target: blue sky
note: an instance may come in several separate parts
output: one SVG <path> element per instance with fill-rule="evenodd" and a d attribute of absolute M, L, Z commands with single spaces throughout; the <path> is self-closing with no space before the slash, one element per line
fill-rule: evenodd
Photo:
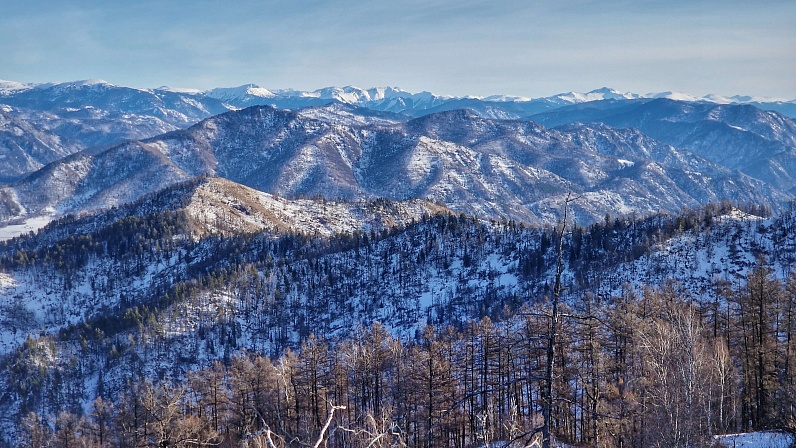
<path fill-rule="evenodd" d="M 743 94 L 796 99 L 796 1 L 679 0 L 663 1 L 639 0 L 508 0 L 504 1 L 438 0 L 298 0 L 281 2 L 258 0 L 215 1 L 115 0 L 0 0 L 0 79 L 28 82 L 64 81 L 100 78 L 115 84 L 137 87 L 168 86 L 201 89 L 255 83 L 270 89 L 289 88 L 312 90 L 327 86 L 397 86 L 410 91 L 427 91 L 455 96 L 503 94 L 536 97 L 567 91 L 585 91 L 605 86 L 636 92 L 680 91 L 696 95 L 711 93 L 724 95 Z"/>

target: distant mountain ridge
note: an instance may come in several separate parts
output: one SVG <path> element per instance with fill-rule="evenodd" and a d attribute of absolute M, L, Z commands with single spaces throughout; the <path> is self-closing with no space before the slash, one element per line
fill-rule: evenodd
<path fill-rule="evenodd" d="M 470 108 L 489 118 L 527 118 L 529 114 L 539 113 L 564 106 L 595 101 L 651 99 L 664 98 L 682 101 L 722 104 L 751 104 L 764 110 L 774 110 L 791 117 L 796 117 L 796 100 L 785 100 L 737 95 L 729 97 L 711 94 L 700 97 L 678 92 L 667 92 L 640 94 L 620 91 L 605 87 L 584 93 L 569 92 L 538 98 L 515 97 L 503 95 L 495 95 L 483 97 L 457 97 L 436 95 L 429 92 L 411 93 L 396 87 L 361 89 L 353 86 L 324 88 L 313 91 L 269 90 L 250 83 L 237 88 L 215 89 L 200 93 L 223 101 L 235 107 L 247 107 L 253 105 L 269 105 L 288 109 L 304 106 L 317 106 L 325 100 L 360 106 L 375 110 L 402 113 L 415 117 L 430 113 L 461 108 Z"/>
<path fill-rule="evenodd" d="M 562 198 L 570 192 L 580 197 L 574 212 L 581 223 L 593 222 L 606 214 L 645 214 L 728 199 L 774 206 L 790 200 L 796 190 L 796 124 L 784 115 L 748 104 L 721 104 L 733 99 L 714 97 L 682 102 L 683 94 L 671 93 L 640 95 L 603 88 L 584 93 L 567 93 L 533 100 L 506 96 L 452 98 L 424 92 L 415 94 L 396 88 L 325 88 L 310 92 L 265 89 L 252 84 L 203 92 L 167 88 L 137 89 L 115 86 L 99 79 L 69 83 L 27 84 L 1 80 L 0 177 L 10 184 L 0 188 L 0 220 L 8 225 L 39 216 L 56 217 L 66 213 L 87 212 L 120 205 L 157 190 L 202 175 L 219 176 L 262 191 L 290 197 L 305 196 L 358 199 L 418 197 L 444 203 L 456 211 L 491 219 L 512 219 L 538 223 L 555 223 Z M 748 96 L 736 101 L 760 101 Z"/>
<path fill-rule="evenodd" d="M 608 87 L 603 87 L 587 92 L 565 92 L 545 97 L 533 98 L 503 95 L 453 97 L 426 92 L 412 93 L 397 87 L 374 87 L 365 89 L 353 86 L 321 88 L 313 91 L 304 91 L 289 89 L 267 89 L 254 84 L 247 84 L 236 87 L 221 87 L 203 91 L 192 89 L 172 89 L 165 86 L 153 89 L 141 89 L 117 86 L 102 80 L 92 80 L 39 84 L 0 80 L 0 102 L 13 105 L 20 102 L 27 104 L 40 104 L 33 98 L 50 95 L 49 101 L 55 104 L 68 99 L 71 94 L 88 91 L 107 92 L 118 90 L 129 95 L 133 92 L 161 98 L 164 103 L 179 101 L 180 97 L 191 97 L 200 104 L 192 104 L 213 114 L 220 112 L 218 101 L 233 107 L 246 107 L 254 105 L 269 105 L 288 109 L 327 104 L 331 101 L 361 106 L 375 110 L 404 113 L 411 116 L 420 116 L 426 111 L 434 111 L 445 104 L 488 103 L 507 112 L 520 111 L 527 113 L 536 113 L 562 106 L 602 100 L 627 100 L 664 98 L 682 101 L 721 104 L 750 104 L 764 110 L 774 110 L 791 117 L 796 117 L 796 99 L 791 100 L 743 95 L 724 96 L 713 94 L 698 96 L 680 92 L 655 92 L 643 94 L 619 91 Z M 197 115 L 194 111 L 172 119 L 195 119 Z"/>
<path fill-rule="evenodd" d="M 33 120 L 28 120 L 16 113 L 14 109 L 8 106 L 0 106 L 0 148 L 2 148 L 2 155 L 0 159 L 0 180 L 8 180 L 20 175 L 38 170 L 46 164 L 60 159 L 81 149 L 81 147 L 77 142 L 66 139 L 44 128 Z"/>
<path fill-rule="evenodd" d="M 665 143 L 694 153 L 730 169 L 738 170 L 787 191 L 796 191 L 796 122 L 773 111 L 764 111 L 749 104 L 741 105 L 684 102 L 661 98 L 652 100 L 606 101 L 594 103 L 584 103 L 560 108 L 550 112 L 534 115 L 529 118 L 550 128 L 571 123 L 601 123 L 618 128 L 634 128 L 653 138 Z"/>
<path fill-rule="evenodd" d="M 65 156 L 84 150 L 98 151 L 126 140 L 140 140 L 187 127 L 205 118 L 230 110 L 220 101 L 212 98 L 162 90 L 149 90 L 115 86 L 102 80 L 92 80 L 67 83 L 27 84 L 0 80 L 0 105 L 4 121 L 19 120 L 26 122 L 26 126 L 14 125 L 9 128 L 18 135 L 24 128 L 26 134 L 0 140 L 0 155 L 5 154 L 6 158 L 0 160 L 0 179 L 11 180 L 21 177 Z M 37 148 L 37 142 L 47 142 L 46 149 Z"/>
<path fill-rule="evenodd" d="M 538 223 L 553 223 L 560 217 L 559 201 L 572 192 L 580 197 L 573 211 L 578 221 L 585 224 L 601 219 L 605 214 L 646 214 L 664 210 L 676 212 L 683 207 L 730 198 L 746 202 L 773 205 L 789 200 L 790 195 L 743 174 L 736 173 L 685 151 L 661 143 L 633 129 L 614 129 L 604 125 L 574 125 L 552 130 L 529 121 L 491 120 L 465 110 L 440 112 L 405 122 L 380 121 L 363 124 L 354 119 L 349 125 L 321 118 L 326 110 L 334 117 L 341 113 L 338 104 L 315 109 L 311 118 L 300 113 L 259 106 L 214 116 L 190 128 L 146 140 L 127 142 L 93 155 L 83 152 L 54 163 L 16 183 L 0 189 L 0 216 L 7 222 L 47 213 L 60 214 L 96 210 L 120 205 L 165 187 L 202 175 L 219 176 L 261 191 L 287 197 L 316 197 L 355 199 L 384 198 L 398 200 L 421 198 L 443 203 L 457 212 L 493 219 L 509 219 Z"/>

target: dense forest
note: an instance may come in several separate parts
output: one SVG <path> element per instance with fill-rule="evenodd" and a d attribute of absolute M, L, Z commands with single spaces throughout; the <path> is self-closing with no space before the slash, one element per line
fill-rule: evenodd
<path fill-rule="evenodd" d="M 322 239 L 303 234 L 184 237 L 191 230 L 180 210 L 117 217 L 94 229 L 73 218 L 0 247 L 3 270 L 57 286 L 65 302 L 97 305 L 84 319 L 69 320 L 70 306 L 52 306 L 53 315 L 66 316 L 57 331 L 30 334 L 22 346 L 2 358 L 3 408 L 16 431 L 3 442 L 15 446 L 340 446 L 466 446 L 547 444 L 547 440 L 571 446 L 708 446 L 711 434 L 774 428 L 794 429 L 796 277 L 792 274 L 795 214 L 786 212 L 767 220 L 743 213 L 744 219 L 726 219 L 738 209 L 729 204 L 715 204 L 674 217 L 660 215 L 642 219 L 610 218 L 588 227 L 527 228 L 512 222 L 487 222 L 451 214 L 429 216 L 406 227 L 342 234 Z M 31 311 L 18 303 L 18 321 L 33 320 Z M 769 211 L 747 208 L 745 212 L 766 215 Z"/>

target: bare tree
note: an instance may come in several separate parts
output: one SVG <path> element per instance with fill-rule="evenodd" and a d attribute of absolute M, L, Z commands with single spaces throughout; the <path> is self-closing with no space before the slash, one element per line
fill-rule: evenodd
<path fill-rule="evenodd" d="M 564 267 L 564 237 L 567 225 L 569 206 L 575 199 L 570 191 L 565 200 L 563 216 L 558 234 L 556 272 L 549 318 L 544 379 L 544 384 L 542 392 L 543 406 L 542 448 L 550 448 L 551 442 L 552 411 L 555 401 L 553 384 L 555 367 L 555 353 L 559 328 L 559 311 L 562 289 L 562 278 Z"/>
<path fill-rule="evenodd" d="M 53 436 L 52 431 L 46 422 L 42 421 L 39 415 L 34 412 L 29 412 L 22 420 L 20 427 L 22 436 L 19 442 L 21 448 L 29 448 L 50 447 Z"/>

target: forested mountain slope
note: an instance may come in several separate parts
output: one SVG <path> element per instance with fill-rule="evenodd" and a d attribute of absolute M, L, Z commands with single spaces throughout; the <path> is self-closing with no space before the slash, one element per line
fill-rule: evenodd
<path fill-rule="evenodd" d="M 299 389 L 289 393 L 279 388 L 266 392 L 297 406 L 286 423 L 267 413 L 268 425 L 286 424 L 280 435 L 301 434 L 304 441 L 316 435 L 331 404 L 349 403 L 350 412 L 335 420 L 339 426 L 356 427 L 368 413 L 375 417 L 415 403 L 398 421 L 402 435 L 420 443 L 430 437 L 482 438 L 477 416 L 495 412 L 492 422 L 514 420 L 518 437 L 531 437 L 539 409 L 537 372 L 543 367 L 533 353 L 543 353 L 544 315 L 554 280 L 557 233 L 553 230 L 527 228 L 512 222 L 488 223 L 425 206 L 408 215 L 401 204 L 364 205 L 383 224 L 385 216 L 403 216 L 394 224 L 352 228 L 321 238 L 294 232 L 281 236 L 270 233 L 225 236 L 212 228 L 204 236 L 194 228 L 212 222 L 166 211 L 173 204 L 201 201 L 201 190 L 241 189 L 209 179 L 187 188 L 188 197 L 178 187 L 127 208 L 107 212 L 105 221 L 65 219 L 34 235 L 4 245 L 4 326 L 6 427 L 16 426 L 29 411 L 54 418 L 61 410 L 79 414 L 97 397 L 143 397 L 128 381 L 153 391 L 153 400 L 165 399 L 165 382 L 147 386 L 143 379 L 185 381 L 189 372 L 221 360 L 211 375 L 230 376 L 222 389 L 235 388 L 234 375 L 244 374 L 247 362 L 267 362 L 246 353 L 272 354 L 278 375 L 291 375 Z M 734 210 L 725 203 L 675 218 L 662 215 L 636 221 L 612 219 L 586 227 L 568 227 L 564 247 L 564 281 L 568 315 L 601 315 L 592 327 L 608 351 L 598 365 L 577 348 L 590 333 L 580 333 L 582 319 L 570 321 L 560 345 L 572 375 L 587 375 L 591 367 L 604 373 L 590 381 L 587 376 L 556 392 L 576 401 L 555 411 L 581 425 L 597 420 L 614 428 L 600 440 L 643 440 L 666 425 L 669 417 L 650 408 L 639 414 L 631 413 L 640 386 L 617 392 L 617 381 L 650 372 L 654 347 L 643 342 L 663 329 L 630 321 L 655 313 L 665 325 L 676 325 L 680 316 L 699 315 L 699 335 L 725 340 L 734 357 L 755 348 L 736 344 L 748 328 L 736 319 L 755 310 L 746 306 L 755 290 L 745 289 L 743 280 L 762 281 L 777 294 L 767 306 L 780 332 L 789 331 L 787 291 L 776 279 L 788 275 L 794 252 L 794 213 L 768 219 Z M 787 417 L 772 396 L 750 408 L 731 407 L 734 383 L 703 404 L 722 398 L 725 415 L 697 421 L 687 429 L 688 437 L 702 437 L 708 432 L 762 427 Z M 346 348 L 361 338 L 383 338 L 375 347 L 393 347 L 375 371 L 384 376 L 360 390 L 356 384 L 333 386 L 337 368 L 358 369 Z M 431 388 L 433 397 L 449 397 L 431 405 L 401 394 L 392 381 L 404 378 L 395 368 L 420 369 L 410 378 L 422 378 L 423 360 L 430 356 L 448 369 Z M 318 342 L 323 348 L 324 395 L 306 395 L 303 364 Z M 263 429 L 259 419 L 234 422 L 226 416 L 201 427 L 211 439 L 223 432 L 233 441 L 249 430 Z M 622 403 L 630 414 L 610 420 L 580 412 L 593 404 L 586 394 L 590 387 L 598 388 L 597 406 L 605 412 Z M 786 392 L 792 383 L 789 375 L 776 391 L 748 384 L 741 397 Z M 594 436 L 559 423 L 554 432 L 564 440 L 587 440 Z M 488 367 L 478 383 L 467 383 L 464 369 Z M 495 437 L 508 438 L 513 429 L 483 422 Z M 635 419 L 647 419 L 643 434 L 621 428 Z M 621 334 L 628 358 L 610 358 Z M 762 368 L 774 375 L 784 365 L 766 357 Z M 510 358 L 524 366 L 505 370 L 492 362 Z M 739 382 L 755 371 L 750 364 L 732 372 Z M 369 327 L 379 321 L 391 335 L 373 329 L 351 335 L 352 329 Z M 322 223 L 325 204 L 318 202 L 308 212 Z M 239 212 L 245 195 L 235 194 L 226 204 Z M 499 324 L 483 328 L 466 322 L 486 317 Z M 303 347 L 298 358 L 279 358 L 287 349 Z M 204 400 L 204 391 L 193 389 L 197 395 L 180 395 L 179 400 Z M 186 414 L 175 413 L 170 424 L 184 425 Z M 33 327 L 46 329 L 38 338 L 25 336 Z M 601 327 L 623 315 L 624 325 Z M 469 391 L 480 391 L 478 400 L 468 402 Z M 35 383 L 25 380 L 33 369 L 38 370 Z M 567 384 L 568 369 L 556 377 Z M 121 404 L 110 415 L 131 409 Z M 776 346 L 777 353 L 788 351 L 788 344 Z M 288 203 L 275 199 L 272 210 Z M 467 337 L 487 346 L 469 345 Z M 252 418 L 244 408 L 238 418 Z M 385 388 L 375 396 L 371 387 Z"/>
<path fill-rule="evenodd" d="M 9 328 L 3 334 L 4 352 L 8 353 L 28 333 L 39 329 L 51 332 L 99 314 L 113 315 L 128 305 L 136 306 L 158 300 L 176 284 L 196 277 L 217 263 L 234 265 L 261 255 L 258 244 L 270 247 L 276 238 L 323 239 L 359 232 L 380 232 L 403 227 L 429 216 L 450 212 L 444 207 L 417 200 L 398 202 L 383 200 L 372 202 L 334 202 L 322 200 L 287 200 L 256 191 L 223 179 L 199 178 L 167 189 L 132 204 L 83 218 L 66 217 L 52 223 L 37 233 L 5 242 L 0 248 L 6 269 L 3 275 L 3 308 Z M 229 250 L 249 250 L 229 260 Z M 17 311 L 28 317 L 19 320 Z"/>

